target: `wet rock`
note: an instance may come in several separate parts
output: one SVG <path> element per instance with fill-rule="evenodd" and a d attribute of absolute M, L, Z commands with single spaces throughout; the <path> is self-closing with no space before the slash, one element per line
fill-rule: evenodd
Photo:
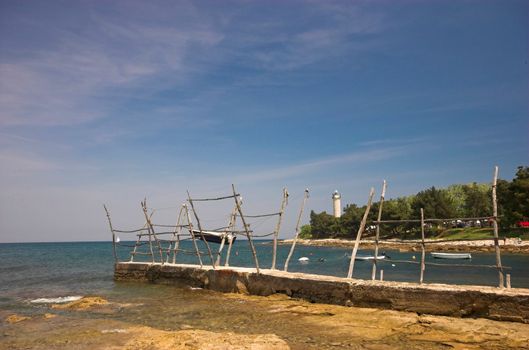
<path fill-rule="evenodd" d="M 15 314 L 11 314 L 13 315 L 8 316 L 5 320 L 7 323 L 12 324 L 18 323 L 32 318 Z"/>
<path fill-rule="evenodd" d="M 64 304 L 60 304 L 52 305 L 52 309 L 61 309 L 82 310 L 86 310 L 96 306 L 107 305 L 108 301 L 100 297 L 83 297 L 81 299 Z"/>

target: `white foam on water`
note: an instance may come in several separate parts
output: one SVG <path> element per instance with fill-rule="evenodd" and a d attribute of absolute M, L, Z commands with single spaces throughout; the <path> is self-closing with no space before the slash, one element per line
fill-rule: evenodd
<path fill-rule="evenodd" d="M 100 332 L 104 334 L 109 333 L 127 333 L 127 330 L 125 329 L 105 329 L 107 330 L 103 330 Z"/>
<path fill-rule="evenodd" d="M 64 296 L 66 297 L 48 298 L 40 298 L 29 301 L 32 303 L 52 303 L 54 304 L 71 302 L 74 301 L 79 300 L 84 297 L 82 296 Z"/>

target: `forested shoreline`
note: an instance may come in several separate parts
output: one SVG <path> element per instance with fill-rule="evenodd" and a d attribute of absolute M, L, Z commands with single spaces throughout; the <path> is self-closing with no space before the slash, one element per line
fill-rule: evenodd
<path fill-rule="evenodd" d="M 413 195 L 390 199 L 386 199 L 383 205 L 382 220 L 407 220 L 420 218 L 420 209 L 424 208 L 425 217 L 430 218 L 483 217 L 492 216 L 491 184 L 470 183 L 472 184 L 456 184 L 443 188 L 430 187 Z M 507 229 L 515 227 L 519 222 L 529 220 L 529 166 L 519 166 L 515 176 L 511 181 L 499 179 L 497 185 L 498 205 L 500 220 L 500 228 Z M 347 204 L 340 219 L 326 212 L 317 213 L 311 210 L 310 217 L 310 225 L 303 225 L 300 237 L 317 239 L 326 238 L 341 238 L 348 239 L 355 235 L 366 207 L 353 204 Z M 414 235 L 419 227 L 415 224 L 395 224 L 393 225 L 383 225 L 382 230 L 386 236 L 401 237 L 407 235 Z M 459 223 L 447 222 L 441 225 L 429 227 L 429 232 L 436 232 L 451 228 Z M 379 202 L 375 202 L 372 206 L 368 218 L 368 223 L 376 220 L 379 206 Z M 488 222 L 473 222 L 472 224 L 487 228 Z M 369 228 L 365 232 L 369 234 Z"/>

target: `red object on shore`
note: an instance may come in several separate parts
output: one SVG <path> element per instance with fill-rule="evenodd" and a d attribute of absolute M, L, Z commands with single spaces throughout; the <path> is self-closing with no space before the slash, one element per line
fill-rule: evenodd
<path fill-rule="evenodd" d="M 529 228 L 529 221 L 520 221 L 519 223 L 518 221 L 518 226 L 521 227 L 525 228 Z"/>

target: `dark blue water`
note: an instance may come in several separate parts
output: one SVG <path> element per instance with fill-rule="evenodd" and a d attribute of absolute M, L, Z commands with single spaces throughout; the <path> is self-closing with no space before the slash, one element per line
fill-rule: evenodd
<path fill-rule="evenodd" d="M 72 295 L 106 294 L 114 290 L 112 245 L 108 242 L 77 242 L 73 243 L 46 243 L 0 244 L 0 306 L 33 299 Z M 472 253 L 472 260 L 434 260 L 427 254 L 427 262 L 464 265 L 463 267 L 427 266 L 425 273 L 425 283 L 437 283 L 488 285 L 495 286 L 497 282 L 497 271 L 492 269 L 474 267 L 477 265 L 495 265 L 494 253 Z M 350 249 L 342 248 L 298 246 L 289 265 L 289 271 L 310 273 L 345 277 L 348 269 Z M 379 261 L 379 267 L 384 270 L 384 280 L 418 282 L 419 264 L 399 263 L 394 260 L 412 260 L 414 254 L 418 260 L 421 254 L 410 252 L 386 251 L 393 260 Z M 513 287 L 529 288 L 529 256 L 521 254 L 502 254 L 503 265 L 510 267 L 511 281 Z M 253 266 L 253 259 L 247 243 L 243 240 L 235 242 L 231 255 L 230 266 Z M 270 242 L 257 241 L 256 246 L 261 268 L 270 268 L 272 247 Z M 371 262 L 356 261 L 354 274 L 354 278 L 371 279 Z M 278 248 L 278 268 L 282 269 L 290 247 L 281 244 Z M 193 255 L 180 252 L 176 259 L 177 263 L 197 263 L 197 258 Z M 121 261 L 128 261 L 130 248 L 122 247 L 118 250 Z M 184 241 L 180 247 L 186 250 L 193 251 L 192 242 Z M 309 257 L 310 261 L 307 265 L 298 262 L 298 257 Z M 359 250 L 359 254 L 372 254 L 372 252 Z M 209 256 L 203 256 L 203 261 L 209 264 Z M 201 251 L 207 251 L 201 241 Z M 218 249 L 218 245 L 212 244 L 212 248 Z M 320 257 L 326 261 L 319 262 Z"/>

